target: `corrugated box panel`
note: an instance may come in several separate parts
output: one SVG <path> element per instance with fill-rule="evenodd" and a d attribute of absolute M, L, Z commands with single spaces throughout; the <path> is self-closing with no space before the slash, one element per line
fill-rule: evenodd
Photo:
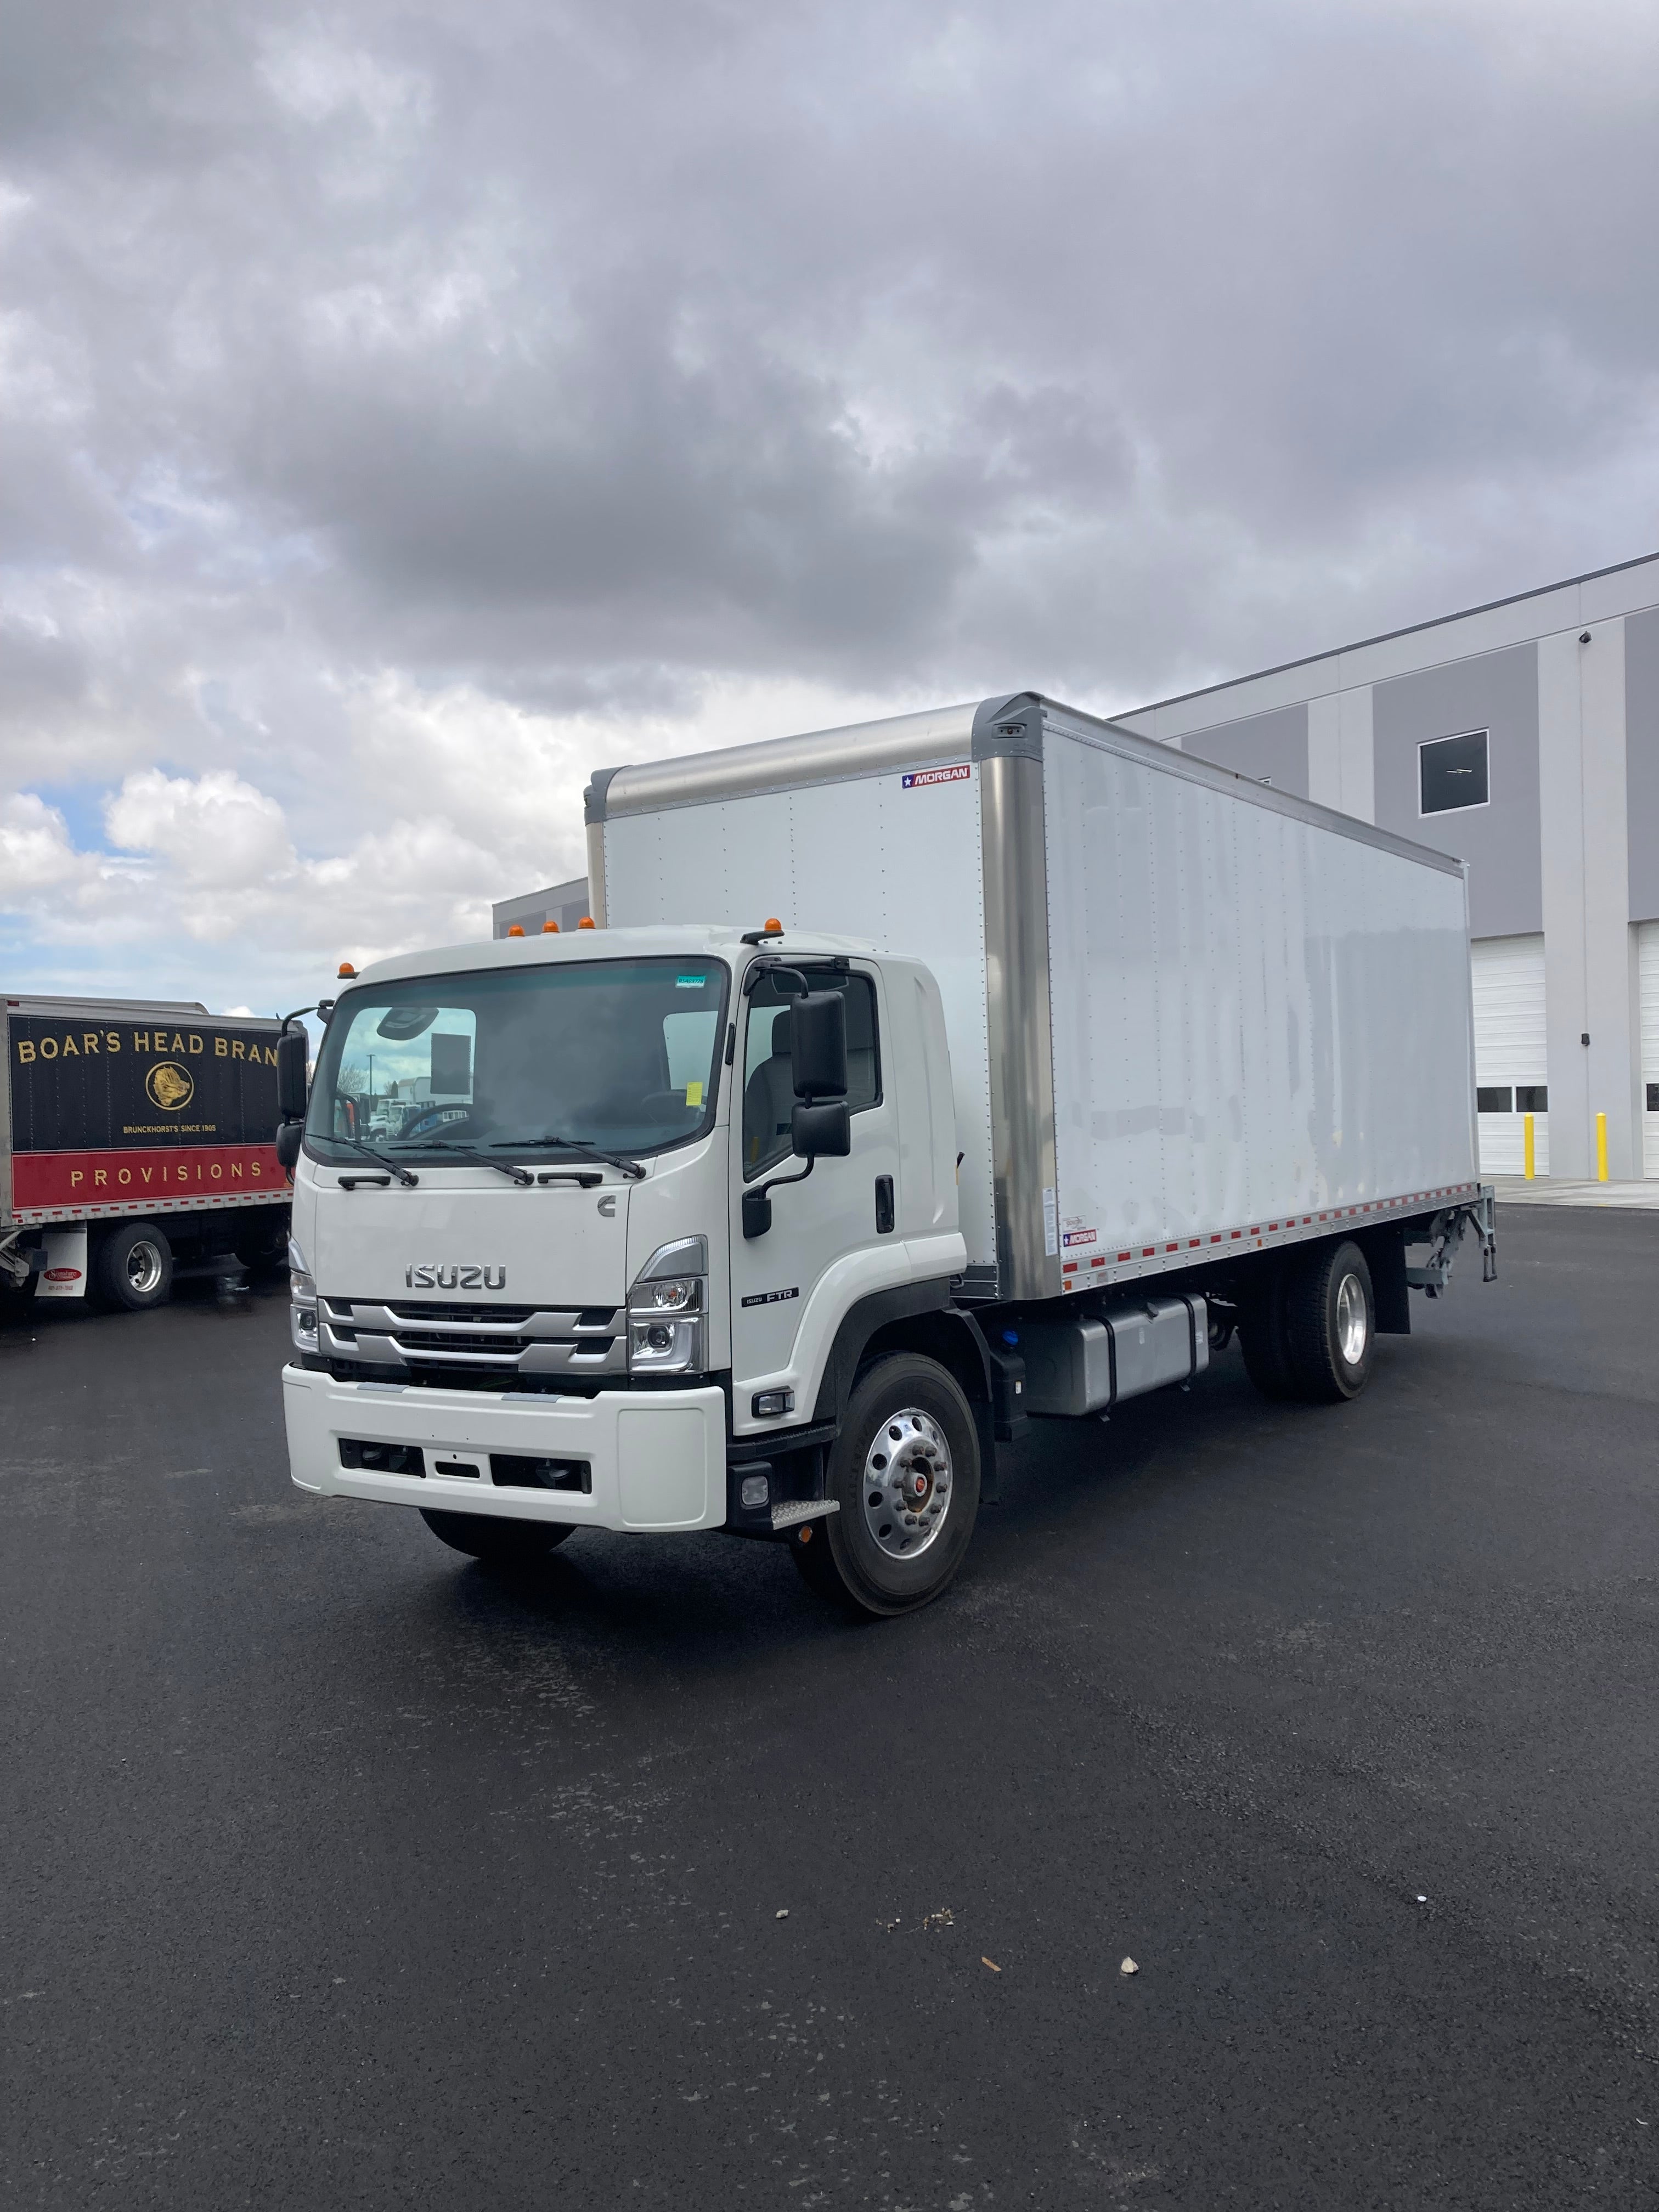
<path fill-rule="evenodd" d="M 1101 748 L 1051 738 L 1046 757 L 1049 916 L 1060 1227 L 1076 1249 L 1175 1240 L 1472 1180 L 1471 1047 L 1462 879 Z"/>

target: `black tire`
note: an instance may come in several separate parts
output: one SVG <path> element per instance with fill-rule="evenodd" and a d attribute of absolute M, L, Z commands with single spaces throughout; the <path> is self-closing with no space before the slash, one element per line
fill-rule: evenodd
<path fill-rule="evenodd" d="M 1246 1370 L 1257 1390 L 1270 1400 L 1287 1401 L 1299 1395 L 1291 1355 L 1287 1318 L 1287 1270 L 1282 1263 L 1264 1270 L 1239 1304 L 1238 1332 Z"/>
<path fill-rule="evenodd" d="M 107 1305 L 132 1311 L 147 1310 L 163 1304 L 170 1297 L 173 1278 L 173 1260 L 170 1243 L 157 1224 L 134 1220 L 110 1227 L 99 1243 L 93 1279 L 100 1299 Z"/>
<path fill-rule="evenodd" d="M 33 1312 L 39 1281 L 39 1273 L 33 1273 L 21 1284 L 14 1284 L 8 1279 L 0 1281 L 0 1323 L 20 1322 L 31 1317 Z"/>
<path fill-rule="evenodd" d="M 268 1219 L 240 1227 L 234 1238 L 233 1247 L 235 1256 L 252 1274 L 264 1274 L 286 1265 L 288 1234 L 286 1217 L 282 1216 L 279 1225 L 273 1228 Z"/>
<path fill-rule="evenodd" d="M 449 1547 L 492 1565 L 532 1565 L 574 1534 L 574 1524 L 536 1522 L 421 1508 L 421 1516 L 433 1534 Z"/>
<path fill-rule="evenodd" d="M 1311 1402 L 1337 1403 L 1357 1397 L 1369 1381 L 1376 1331 L 1374 1292 L 1366 1259 L 1356 1243 L 1346 1241 L 1334 1246 L 1321 1246 L 1309 1255 L 1287 1285 L 1285 1315 L 1291 1364 L 1297 1395 Z"/>
<path fill-rule="evenodd" d="M 915 1611 L 939 1596 L 956 1576 L 971 1539 L 979 1504 L 981 1477 L 977 1431 L 968 1401 L 948 1369 L 921 1355 L 900 1352 L 878 1359 L 856 1383 L 830 1455 L 828 1484 L 840 1510 L 802 1527 L 789 1544 L 800 1575 L 814 1590 L 865 1616 L 890 1617 Z M 902 1512 L 866 1513 L 866 1466 L 876 1455 L 884 1429 L 899 1442 L 877 1495 L 885 1498 L 915 1463 L 936 1521 L 911 1522 Z M 896 1547 L 913 1541 L 920 1547 L 907 1558 Z M 935 1473 L 944 1473 L 944 1492 L 935 1486 Z"/>

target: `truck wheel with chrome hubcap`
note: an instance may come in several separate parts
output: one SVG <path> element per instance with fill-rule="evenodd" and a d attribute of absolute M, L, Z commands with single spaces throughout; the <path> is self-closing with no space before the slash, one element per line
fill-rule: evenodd
<path fill-rule="evenodd" d="M 954 1577 L 972 1534 L 981 1492 L 978 1441 L 971 1409 L 955 1378 L 939 1364 L 920 1355 L 896 1352 L 876 1361 L 854 1389 L 830 1455 L 830 1492 L 841 1510 L 799 1530 L 789 1546 L 805 1580 L 821 1593 L 866 1614 L 893 1615 L 915 1609 L 938 1595 Z"/>
<path fill-rule="evenodd" d="M 535 1563 L 574 1533 L 574 1525 L 421 1508 L 421 1516 L 433 1534 L 450 1547 L 491 1565 L 525 1565 Z"/>
<path fill-rule="evenodd" d="M 154 1222 L 138 1221 L 118 1224 L 106 1233 L 98 1249 L 93 1277 L 105 1303 L 130 1310 L 144 1310 L 164 1304 L 170 1295 L 173 1273 L 172 1247 L 164 1232 Z"/>
<path fill-rule="evenodd" d="M 1290 1281 L 1285 1299 L 1286 1334 L 1297 1395 L 1316 1402 L 1339 1402 L 1357 1396 L 1369 1380 L 1375 1331 L 1375 1308 L 1370 1271 L 1358 1244 L 1346 1240 L 1337 1245 L 1316 1248 Z"/>

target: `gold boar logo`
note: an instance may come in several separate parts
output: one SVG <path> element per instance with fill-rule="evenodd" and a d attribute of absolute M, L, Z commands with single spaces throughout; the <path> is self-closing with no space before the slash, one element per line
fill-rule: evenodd
<path fill-rule="evenodd" d="M 157 1107 L 167 1111 L 176 1111 L 185 1106 L 193 1096 L 194 1085 L 192 1079 L 185 1069 L 172 1062 L 162 1061 L 151 1067 L 146 1080 L 146 1091 Z"/>

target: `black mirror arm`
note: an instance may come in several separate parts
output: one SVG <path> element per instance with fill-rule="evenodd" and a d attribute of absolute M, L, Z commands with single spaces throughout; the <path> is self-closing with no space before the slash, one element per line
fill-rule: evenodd
<path fill-rule="evenodd" d="M 763 981 L 771 981 L 781 989 L 787 985 L 792 987 L 789 994 L 805 997 L 808 994 L 809 987 L 805 978 L 799 970 L 777 962 L 764 960 L 752 963 L 744 981 L 744 996 L 749 997 Z"/>
<path fill-rule="evenodd" d="M 799 1174 L 774 1179 L 744 1190 L 742 1200 L 743 1228 L 745 1240 L 768 1233 L 772 1226 L 771 1192 L 775 1189 L 802 1182 L 810 1176 L 816 1163 L 814 1158 L 808 1158 L 806 1166 Z"/>

